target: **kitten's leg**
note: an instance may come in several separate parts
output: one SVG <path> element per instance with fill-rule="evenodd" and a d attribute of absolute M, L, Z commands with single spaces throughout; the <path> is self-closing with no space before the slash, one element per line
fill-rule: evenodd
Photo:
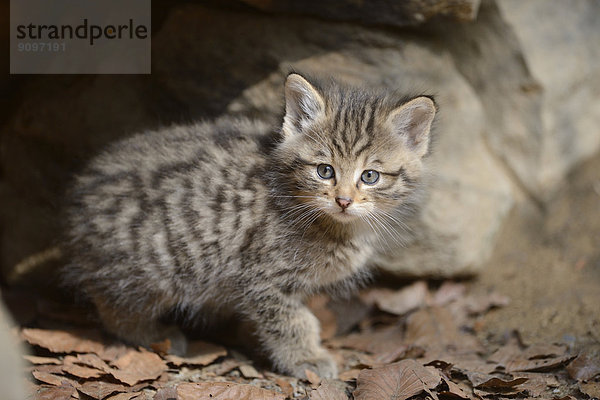
<path fill-rule="evenodd" d="M 186 352 L 187 346 L 187 341 L 184 335 L 178 327 L 161 323 L 158 319 L 157 311 L 152 309 L 134 310 L 116 307 L 105 299 L 96 297 L 94 300 L 100 317 L 107 331 L 130 343 L 147 347 L 151 344 L 167 339 L 169 339 L 171 343 L 170 353 L 183 356 Z"/>
<path fill-rule="evenodd" d="M 320 327 L 317 318 L 299 301 L 283 294 L 263 293 L 247 306 L 254 308 L 249 312 L 250 318 L 256 323 L 258 337 L 267 351 L 276 369 L 300 378 L 306 378 L 305 370 L 308 369 L 316 373 L 323 378 L 332 378 L 337 377 L 337 365 L 329 353 L 320 344 Z"/>

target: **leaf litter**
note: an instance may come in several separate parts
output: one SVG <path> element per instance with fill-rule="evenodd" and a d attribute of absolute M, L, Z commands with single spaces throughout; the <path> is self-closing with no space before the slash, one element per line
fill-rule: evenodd
<path fill-rule="evenodd" d="M 598 349 L 578 353 L 561 344 L 522 344 L 517 333 L 500 343 L 481 343 L 475 332 L 479 317 L 494 308 L 508 304 L 510 298 L 494 292 L 477 296 L 470 293 L 468 284 L 444 281 L 437 289 L 421 281 L 400 289 L 374 288 L 365 290 L 344 304 L 321 294 L 309 303 L 324 328 L 322 338 L 336 360 L 340 371 L 338 379 L 325 380 L 308 370 L 304 380 L 275 373 L 264 363 L 255 363 L 231 348 L 219 344 L 196 340 L 190 341 L 187 354 L 181 357 L 168 354 L 169 340 L 151 345 L 153 350 L 128 346 L 106 338 L 98 328 L 81 329 L 81 325 L 58 324 L 64 329 L 28 328 L 21 328 L 20 337 L 32 346 L 31 355 L 22 356 L 30 365 L 25 368 L 33 387 L 31 399 L 94 399 L 101 400 L 234 399 L 247 400 L 294 399 L 313 400 L 446 399 L 575 398 L 592 399 L 600 392 L 600 361 Z"/>

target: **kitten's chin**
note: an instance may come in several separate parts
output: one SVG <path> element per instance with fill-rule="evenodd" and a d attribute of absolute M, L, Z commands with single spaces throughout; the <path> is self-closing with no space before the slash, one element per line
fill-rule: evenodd
<path fill-rule="evenodd" d="M 358 220 L 358 216 L 347 212 L 337 212 L 335 213 L 331 213 L 329 214 L 335 221 L 343 223 L 349 223 Z"/>

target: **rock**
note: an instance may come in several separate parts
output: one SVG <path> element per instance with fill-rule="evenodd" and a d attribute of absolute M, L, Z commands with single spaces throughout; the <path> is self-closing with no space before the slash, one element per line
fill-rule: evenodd
<path fill-rule="evenodd" d="M 310 0 L 306 1 L 282 0 L 241 0 L 245 3 L 261 10 L 273 13 L 278 13 L 308 15 L 331 20 L 350 21 L 355 21 L 368 24 L 381 24 L 395 26 L 411 26 L 418 25 L 436 16 L 450 17 L 459 21 L 471 21 L 476 17 L 480 0 L 413 0 L 407 1 L 385 0 L 379 0 L 375 2 L 366 2 L 347 0 Z"/>
<path fill-rule="evenodd" d="M 596 1 L 559 2 L 551 7 L 543 0 L 522 1 L 510 0 L 497 2 L 503 18 L 512 29 L 521 47 L 524 61 L 532 77 L 543 88 L 539 113 L 541 135 L 536 136 L 535 151 L 527 153 L 515 169 L 521 175 L 525 176 L 525 169 L 536 171 L 532 177 L 522 179 L 528 187 L 545 200 L 551 198 L 569 170 L 576 164 L 594 155 L 600 148 L 600 3 Z M 510 154 L 515 147 L 515 143 L 505 143 L 497 148 L 498 153 Z"/>
<path fill-rule="evenodd" d="M 477 21 L 471 24 L 436 24 L 433 30 L 442 41 L 441 46 L 451 52 L 459 70 L 473 87 L 481 99 L 486 117 L 486 143 L 524 194 L 539 205 L 550 199 L 570 168 L 576 163 L 589 157 L 600 149 L 600 54 L 597 44 L 600 39 L 600 7 L 596 1 L 582 1 L 550 7 L 544 1 L 529 1 L 483 1 Z"/>
<path fill-rule="evenodd" d="M 0 386 L 2 389 L 2 398 L 8 400 L 21 400 L 27 398 L 24 388 L 25 379 L 22 378 L 23 364 L 21 357 L 23 350 L 15 334 L 11 330 L 13 326 L 9 313 L 5 309 L 4 304 L 0 301 L 0 354 L 3 354 L 0 358 Z"/>
<path fill-rule="evenodd" d="M 394 248 L 373 261 L 396 274 L 442 277 L 475 273 L 483 265 L 494 246 L 496 235 L 510 209 L 521 202 L 531 202 L 543 209 L 571 167 L 600 148 L 599 61 L 600 6 L 592 0 L 549 6 L 541 1 L 482 1 L 477 20 L 465 24 L 433 16 L 449 14 L 461 20 L 473 18 L 479 2 L 464 0 L 414 0 L 403 2 L 380 0 L 363 9 L 360 2 L 344 1 L 349 5 L 333 10 L 331 0 L 305 2 L 244 0 L 248 4 L 269 12 L 261 13 L 242 6 L 233 11 L 187 3 L 173 3 L 169 16 L 158 16 L 162 26 L 153 36 L 152 76 L 34 76 L 22 83 L 18 102 L 10 98 L 14 111 L 0 133 L 0 196 L 2 233 L 0 260 L 3 277 L 11 276 L 12 268 L 33 253 L 45 252 L 56 244 L 57 204 L 70 174 L 104 144 L 144 129 L 177 122 L 216 117 L 225 112 L 267 119 L 277 125 L 283 108 L 283 78 L 292 68 L 332 76 L 352 83 L 432 91 L 440 102 L 440 113 L 432 188 L 405 248 Z M 376 25 L 417 26 L 408 31 Z"/>

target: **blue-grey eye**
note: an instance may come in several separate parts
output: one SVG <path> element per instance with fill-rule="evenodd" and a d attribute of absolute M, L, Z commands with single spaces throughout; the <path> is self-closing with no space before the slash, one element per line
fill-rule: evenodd
<path fill-rule="evenodd" d="M 317 168 L 317 172 L 320 177 L 324 179 L 329 179 L 333 178 L 334 174 L 334 170 L 332 166 L 327 164 L 319 164 Z"/>
<path fill-rule="evenodd" d="M 373 170 L 364 170 L 361 176 L 362 183 L 363 182 L 366 184 L 371 185 L 375 184 L 378 180 L 380 175 L 377 171 Z"/>

